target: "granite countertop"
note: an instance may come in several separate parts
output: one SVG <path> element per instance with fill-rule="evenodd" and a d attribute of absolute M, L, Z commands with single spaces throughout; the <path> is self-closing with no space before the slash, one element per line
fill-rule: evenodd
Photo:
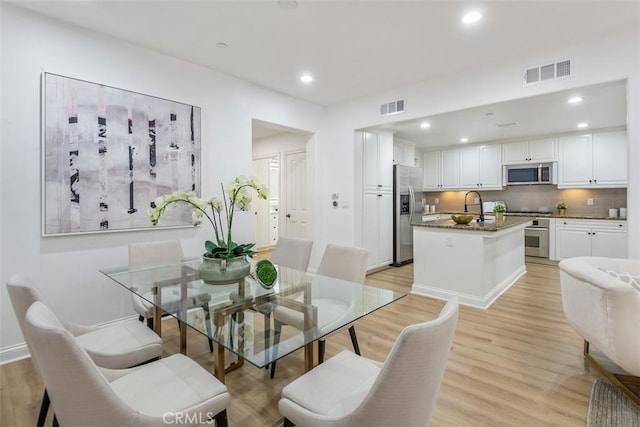
<path fill-rule="evenodd" d="M 540 218 L 552 218 L 575 219 L 611 220 L 626 221 L 626 218 L 612 218 L 607 216 L 585 215 L 570 214 L 562 216 L 556 213 L 546 212 L 541 212 L 539 213 L 505 213 L 505 217 L 517 217 Z M 423 216 L 430 215 L 449 215 L 461 212 L 445 211 L 437 211 L 439 212 L 422 213 Z M 489 212 L 484 214 L 487 216 L 493 216 L 495 212 Z M 473 213 L 474 215 L 478 215 L 478 213 Z"/>
<path fill-rule="evenodd" d="M 433 221 L 423 221 L 420 219 L 414 219 L 411 223 L 411 225 L 433 228 L 440 228 L 467 231 L 494 232 L 529 223 L 531 222 L 531 217 L 521 217 L 517 216 L 505 217 L 503 222 L 499 225 L 494 221 L 486 221 L 483 223 L 476 222 L 474 218 L 469 224 L 456 224 L 448 215 L 447 218 Z"/>

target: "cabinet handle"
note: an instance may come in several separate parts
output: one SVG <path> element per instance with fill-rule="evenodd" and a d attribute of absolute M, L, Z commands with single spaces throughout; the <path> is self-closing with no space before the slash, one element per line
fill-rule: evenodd
<path fill-rule="evenodd" d="M 620 224 L 619 223 L 619 227 L 622 227 L 624 225 Z"/>
<path fill-rule="evenodd" d="M 589 183 L 592 183 L 592 180 L 590 178 Z"/>
<path fill-rule="evenodd" d="M 594 184 L 597 184 L 597 179 L 594 179 Z"/>

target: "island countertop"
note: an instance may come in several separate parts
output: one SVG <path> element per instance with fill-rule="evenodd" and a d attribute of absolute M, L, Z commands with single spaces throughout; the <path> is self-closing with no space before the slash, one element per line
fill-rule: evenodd
<path fill-rule="evenodd" d="M 427 227 L 431 228 L 448 229 L 459 231 L 484 232 L 496 232 L 518 226 L 526 225 L 532 221 L 532 217 L 505 216 L 503 222 L 499 225 L 494 221 L 485 221 L 484 223 L 476 222 L 474 218 L 469 224 L 456 224 L 448 215 L 447 218 L 443 219 L 428 221 L 423 221 L 417 218 L 411 222 L 411 226 Z"/>

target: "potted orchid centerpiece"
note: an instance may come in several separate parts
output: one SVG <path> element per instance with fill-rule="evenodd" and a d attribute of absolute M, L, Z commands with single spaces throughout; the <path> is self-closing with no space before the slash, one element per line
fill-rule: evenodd
<path fill-rule="evenodd" d="M 185 203 L 191 208 L 194 225 L 200 225 L 205 218 L 213 227 L 213 239 L 205 241 L 204 247 L 206 251 L 203 255 L 203 263 L 200 269 L 202 279 L 210 283 L 231 283 L 247 275 L 250 269 L 250 264 L 247 258 L 255 255 L 254 243 L 240 244 L 232 240 L 232 230 L 234 214 L 237 210 L 249 211 L 251 203 L 251 196 L 248 189 L 254 189 L 260 199 L 267 199 L 267 190 L 265 186 L 258 183 L 255 177 L 248 178 L 241 176 L 235 178 L 226 190 L 222 183 L 222 199 L 215 198 L 203 199 L 198 197 L 195 193 L 180 190 L 170 194 L 158 197 L 153 203 L 148 213 L 151 223 L 155 226 L 166 211 L 168 206 L 174 203 Z"/>

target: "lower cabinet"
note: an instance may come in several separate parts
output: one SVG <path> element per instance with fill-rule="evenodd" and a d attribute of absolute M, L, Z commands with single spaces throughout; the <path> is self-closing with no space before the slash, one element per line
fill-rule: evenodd
<path fill-rule="evenodd" d="M 627 258 L 627 226 L 626 221 L 602 220 L 556 219 L 555 238 L 555 255 L 554 259 L 558 260 L 581 256 L 593 256 L 619 258 Z"/>
<path fill-rule="evenodd" d="M 389 192 L 365 192 L 363 199 L 363 245 L 369 252 L 367 270 L 390 265 L 393 260 L 393 195 Z"/>

